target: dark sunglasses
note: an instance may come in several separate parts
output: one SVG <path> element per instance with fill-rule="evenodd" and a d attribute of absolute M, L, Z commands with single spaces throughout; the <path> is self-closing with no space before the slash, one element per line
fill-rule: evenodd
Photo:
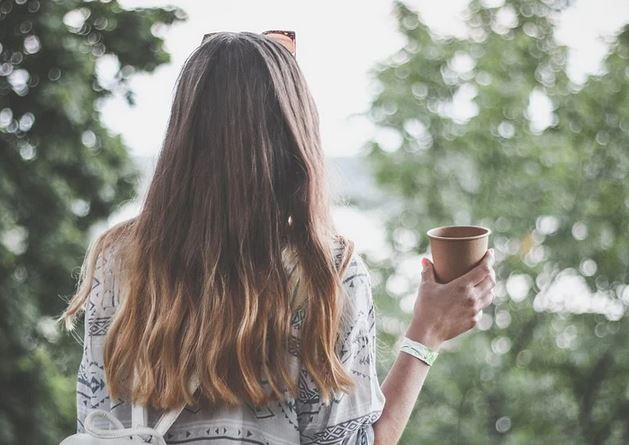
<path fill-rule="evenodd" d="M 296 35 L 295 31 L 279 30 L 268 30 L 260 33 L 269 37 L 283 45 L 290 51 L 293 56 L 296 56 Z M 211 33 L 207 33 L 203 35 L 202 44 L 206 42 L 209 37 L 219 32 L 213 32 Z"/>

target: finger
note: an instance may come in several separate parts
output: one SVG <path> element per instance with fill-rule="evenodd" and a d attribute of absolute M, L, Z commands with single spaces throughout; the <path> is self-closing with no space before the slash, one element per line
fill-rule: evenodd
<path fill-rule="evenodd" d="M 485 276 L 485 278 L 479 283 L 475 286 L 475 290 L 480 294 L 484 294 L 495 286 L 495 277 L 493 272 L 492 271 L 489 275 Z"/>
<path fill-rule="evenodd" d="M 424 257 L 423 259 L 422 257 L 422 264 L 423 268 L 421 273 L 422 281 L 426 282 L 428 281 L 432 282 L 436 281 L 434 272 L 434 268 L 432 263 L 429 259 Z"/>
<path fill-rule="evenodd" d="M 465 284 L 470 284 L 473 286 L 475 286 L 483 280 L 487 275 L 491 273 L 491 266 L 493 263 L 493 249 L 489 249 L 482 258 L 480 262 L 476 266 L 466 273 L 460 277 L 454 280 L 460 283 Z"/>
<path fill-rule="evenodd" d="M 481 309 L 475 314 L 474 319 L 474 321 L 478 323 L 482 317 L 483 315 L 483 310 Z"/>
<path fill-rule="evenodd" d="M 493 289 L 492 289 L 487 292 L 481 295 L 478 300 L 478 305 L 481 309 L 481 311 L 492 303 L 495 297 L 495 293 Z"/>

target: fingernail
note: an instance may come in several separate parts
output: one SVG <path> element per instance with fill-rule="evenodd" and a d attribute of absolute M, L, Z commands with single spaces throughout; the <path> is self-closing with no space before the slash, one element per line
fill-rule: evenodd
<path fill-rule="evenodd" d="M 495 256 L 494 248 L 491 248 L 490 247 L 489 252 L 491 256 Z"/>
<path fill-rule="evenodd" d="M 424 267 L 428 265 L 428 259 L 424 257 L 421 260 L 422 267 L 423 265 Z"/>

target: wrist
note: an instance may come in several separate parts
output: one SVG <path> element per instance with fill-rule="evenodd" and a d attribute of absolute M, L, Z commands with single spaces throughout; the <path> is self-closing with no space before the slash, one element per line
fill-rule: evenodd
<path fill-rule="evenodd" d="M 443 342 L 425 323 L 418 322 L 417 320 L 413 319 L 408 327 L 405 336 L 412 340 L 420 343 L 431 349 L 433 351 L 437 352 Z"/>

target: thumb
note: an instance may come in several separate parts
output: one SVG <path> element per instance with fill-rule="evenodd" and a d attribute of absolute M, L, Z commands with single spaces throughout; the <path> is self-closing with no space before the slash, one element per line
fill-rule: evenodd
<path fill-rule="evenodd" d="M 421 259 L 422 267 L 422 271 L 421 275 L 422 277 L 422 281 L 435 281 L 434 271 L 432 262 L 427 258 L 425 257 Z"/>

